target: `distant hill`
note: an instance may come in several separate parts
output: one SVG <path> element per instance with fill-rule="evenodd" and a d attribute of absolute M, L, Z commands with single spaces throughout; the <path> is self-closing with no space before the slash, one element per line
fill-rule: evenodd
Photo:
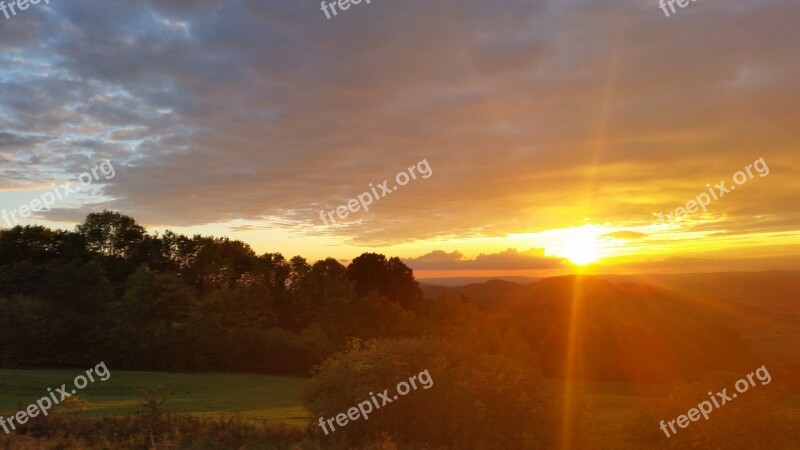
<path fill-rule="evenodd" d="M 727 370 L 744 370 L 748 365 L 748 346 L 737 331 L 726 323 L 726 318 L 716 314 L 707 305 L 659 288 L 628 283 L 614 283 L 590 276 L 566 276 L 545 279 L 529 287 L 524 295 L 509 302 L 500 315 L 505 322 L 519 331 L 540 352 L 543 372 L 548 376 L 561 378 L 568 375 L 581 379 L 638 382 L 660 382 L 675 379 L 692 379 L 712 371 Z"/>
<path fill-rule="evenodd" d="M 418 279 L 419 282 L 428 285 L 434 285 L 452 287 L 465 286 L 463 285 L 471 284 L 482 283 L 494 280 L 499 280 L 511 282 L 523 285 L 528 285 L 541 280 L 541 278 L 518 276 L 508 276 L 506 277 L 462 277 L 440 278 L 432 278 Z"/>
<path fill-rule="evenodd" d="M 490 309 L 507 304 L 511 300 L 516 298 L 526 292 L 530 286 L 497 279 L 493 279 L 488 281 L 480 283 L 474 283 L 461 286 L 451 287 L 426 284 L 427 283 L 420 283 L 424 295 L 428 298 L 434 298 L 446 294 L 454 297 L 467 299 L 482 309 Z"/>
<path fill-rule="evenodd" d="M 761 272 L 733 272 L 677 274 L 637 275 L 599 275 L 598 278 L 616 282 L 630 282 L 655 286 L 687 293 L 697 292 L 719 298 L 726 297 L 735 302 L 745 305 L 766 305 L 788 311 L 796 311 L 800 306 L 800 271 L 784 271 L 776 270 Z"/>
<path fill-rule="evenodd" d="M 443 294 L 467 299 L 509 328 L 519 333 L 541 354 L 544 373 L 553 377 L 565 377 L 571 347 L 580 355 L 574 360 L 572 374 L 578 377 L 597 380 L 662 381 L 678 378 L 696 378 L 706 373 L 721 370 L 741 371 L 749 365 L 757 367 L 764 363 L 797 358 L 799 353 L 790 336 L 800 335 L 800 271 L 772 271 L 764 272 L 624 276 L 616 275 L 551 277 L 529 284 L 495 280 L 458 286 L 440 286 L 422 283 L 423 292 L 431 299 Z M 753 348 L 758 348 L 759 357 L 753 357 Z"/>
<path fill-rule="evenodd" d="M 745 335 L 760 335 L 800 333 L 800 271 L 767 271 L 763 272 L 735 272 L 688 274 L 668 274 L 631 276 L 627 275 L 605 275 L 597 277 L 611 281 L 638 283 L 669 290 L 707 304 L 720 310 L 719 314 L 728 315 L 737 328 Z"/>
<path fill-rule="evenodd" d="M 745 335 L 774 335 L 800 333 L 800 271 L 765 271 L 761 272 L 731 272 L 688 274 L 624 275 L 598 275 L 593 277 L 619 284 L 629 283 L 671 291 L 700 303 L 704 303 L 718 314 L 727 315 L 731 321 L 731 325 Z M 421 280 L 420 285 L 426 297 L 433 298 L 443 294 L 466 298 L 483 309 L 491 309 L 513 301 L 533 288 L 539 280 L 525 277 L 526 283 L 495 279 L 480 282 L 467 278 L 454 278 L 445 280 L 473 280 L 463 285 L 438 285 L 429 283 L 431 279 Z"/>

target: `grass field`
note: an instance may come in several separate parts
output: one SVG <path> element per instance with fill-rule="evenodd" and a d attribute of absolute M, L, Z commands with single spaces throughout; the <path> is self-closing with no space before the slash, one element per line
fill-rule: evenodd
<path fill-rule="evenodd" d="M 308 415 L 300 399 L 300 390 L 306 379 L 301 378 L 248 374 L 193 374 L 149 372 L 127 372 L 117 371 L 105 382 L 95 381 L 77 394 L 88 404 L 85 414 L 100 415 L 113 415 L 135 412 L 144 410 L 140 403 L 143 398 L 142 389 L 159 387 L 173 394 L 165 406 L 165 410 L 206 416 L 215 416 L 239 414 L 242 418 L 294 426 L 304 426 L 308 421 Z M 0 412 L 15 412 L 47 394 L 47 387 L 54 389 L 66 383 L 71 390 L 74 378 L 84 372 L 80 369 L 70 370 L 0 370 Z"/>

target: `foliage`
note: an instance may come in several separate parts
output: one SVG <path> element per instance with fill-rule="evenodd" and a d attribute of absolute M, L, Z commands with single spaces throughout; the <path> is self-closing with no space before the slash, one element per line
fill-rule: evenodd
<path fill-rule="evenodd" d="M 381 392 L 388 387 L 390 396 L 398 383 L 427 369 L 434 383 L 428 389 L 420 388 L 372 413 L 367 421 L 358 420 L 336 430 L 329 439 L 334 442 L 354 444 L 377 439 L 384 433 L 394 441 L 413 448 L 421 448 L 426 445 L 475 449 L 510 448 L 525 449 L 546 448 L 545 432 L 553 419 L 553 407 L 549 402 L 547 392 L 540 384 L 540 376 L 534 367 L 527 366 L 501 345 L 496 345 L 491 339 L 468 346 L 441 339 L 415 338 L 410 339 L 371 341 L 352 341 L 347 351 L 333 356 L 323 363 L 305 393 L 313 417 L 333 417 L 370 398 L 370 392 Z"/>
<path fill-rule="evenodd" d="M 347 268 L 332 258 L 311 264 L 299 255 L 287 260 L 279 253 L 256 254 L 247 244 L 225 238 L 180 235 L 169 231 L 160 236 L 148 234 L 133 218 L 112 211 L 91 214 L 72 232 L 29 226 L 0 230 L 0 302 L 4 313 L 0 317 L 0 363 L 5 367 L 82 367 L 103 360 L 120 369 L 163 370 L 220 370 L 294 374 L 304 374 L 330 354 L 344 348 L 348 337 L 375 338 L 410 335 L 416 315 L 409 310 L 420 306 L 421 293 L 410 269 L 397 259 L 373 254 L 362 255 Z"/>

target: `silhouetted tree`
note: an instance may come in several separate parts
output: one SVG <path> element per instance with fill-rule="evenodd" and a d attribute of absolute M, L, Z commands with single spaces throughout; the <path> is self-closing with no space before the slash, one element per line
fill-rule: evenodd
<path fill-rule="evenodd" d="M 137 224 L 134 219 L 116 212 L 105 211 L 89 214 L 85 220 L 77 226 L 77 230 L 86 240 L 88 250 L 107 256 L 123 257 L 131 257 L 134 253 L 134 248 L 142 242 L 146 234 L 145 229 Z"/>
<path fill-rule="evenodd" d="M 366 296 L 375 291 L 391 300 L 396 302 L 405 309 L 414 310 L 421 306 L 422 294 L 418 284 L 414 278 L 412 270 L 396 257 L 387 260 L 384 255 L 372 253 L 364 253 L 352 261 L 346 272 L 347 277 L 353 282 L 356 293 L 361 296 Z"/>

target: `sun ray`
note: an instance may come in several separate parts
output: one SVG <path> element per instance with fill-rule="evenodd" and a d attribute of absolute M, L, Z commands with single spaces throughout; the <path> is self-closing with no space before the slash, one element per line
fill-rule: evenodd
<path fill-rule="evenodd" d="M 561 428 L 561 449 L 572 449 L 572 436 L 575 423 L 575 411 L 577 380 L 576 374 L 578 373 L 577 360 L 581 351 L 580 347 L 582 327 L 580 310 L 581 306 L 582 287 L 580 277 L 575 277 L 572 289 L 572 294 L 569 309 L 568 335 L 565 361 L 563 398 Z"/>

